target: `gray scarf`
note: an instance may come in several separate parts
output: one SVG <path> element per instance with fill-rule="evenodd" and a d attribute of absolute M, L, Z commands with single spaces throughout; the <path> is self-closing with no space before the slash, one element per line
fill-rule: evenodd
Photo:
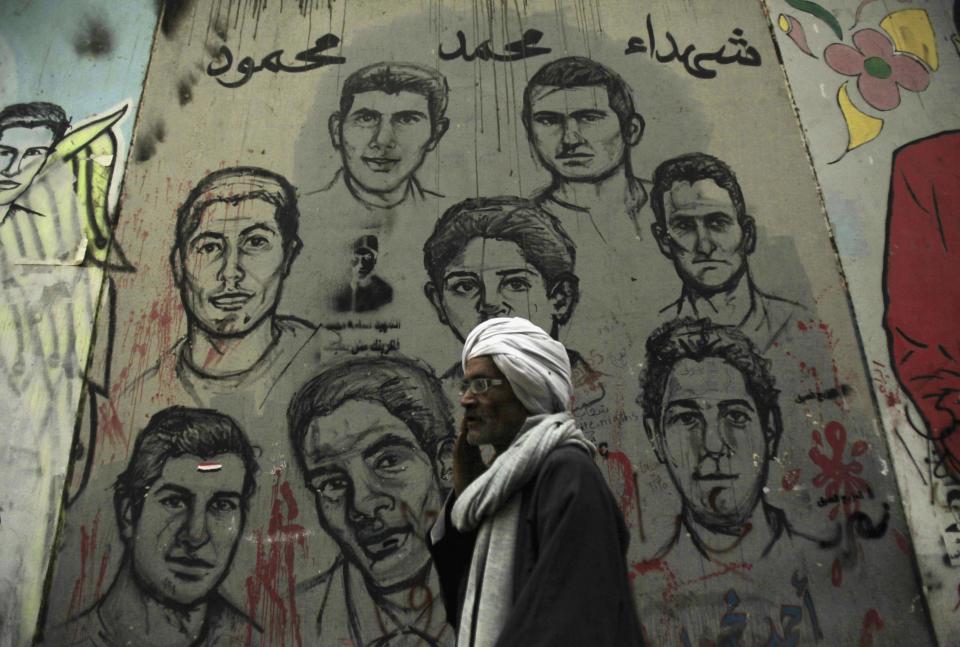
<path fill-rule="evenodd" d="M 545 458 L 553 449 L 566 444 L 580 445 L 593 455 L 596 449 L 580 430 L 570 412 L 529 416 L 524 427 L 505 452 L 499 455 L 489 469 L 468 486 L 453 504 L 452 517 L 453 525 L 463 533 L 479 528 L 471 564 L 457 642 L 458 647 L 492 647 L 500 635 L 512 605 L 514 555 L 521 502 L 520 490 L 536 476 Z"/>

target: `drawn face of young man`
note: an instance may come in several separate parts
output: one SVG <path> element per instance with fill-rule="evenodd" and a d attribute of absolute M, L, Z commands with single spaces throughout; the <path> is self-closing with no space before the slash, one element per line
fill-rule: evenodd
<path fill-rule="evenodd" d="M 29 187 L 47 159 L 54 143 L 54 134 L 50 129 L 44 126 L 36 127 L 10 127 L 0 131 L 0 208 L 6 207 L 19 198 Z"/>
<path fill-rule="evenodd" d="M 467 360 L 464 382 L 477 378 L 502 379 L 504 384 L 490 387 L 485 393 L 475 394 L 466 389 L 460 396 L 460 404 L 464 410 L 464 421 L 467 442 L 472 446 L 492 445 L 498 454 L 503 452 L 513 441 L 529 414 L 517 397 L 503 374 L 497 367 L 490 356 L 479 356 Z"/>
<path fill-rule="evenodd" d="M 315 495 L 317 509 L 322 525 L 330 532 L 347 558 L 359 567 L 369 585 L 378 590 L 397 590 L 410 586 L 423 576 L 431 561 L 423 539 L 442 504 L 434 462 L 405 423 L 391 414 L 383 405 L 372 401 L 351 400 L 343 404 L 328 415 L 313 419 L 306 433 L 304 451 L 307 483 Z"/>
<path fill-rule="evenodd" d="M 629 146 L 635 145 L 639 140 L 642 130 L 638 117 L 631 118 L 629 136 L 625 139 L 617 114 L 610 108 L 607 90 L 601 86 L 587 86 L 565 89 L 552 86 L 539 86 L 534 88 L 531 95 L 530 132 L 531 141 L 540 160 L 553 173 L 568 181 L 585 181 L 603 179 L 624 165 Z"/>
<path fill-rule="evenodd" d="M 274 311 L 288 266 L 273 204 L 257 199 L 248 199 L 235 204 L 216 202 L 204 209 L 198 226 L 180 250 L 180 262 L 176 278 L 180 285 L 185 308 L 202 329 L 215 336 L 243 336 Z"/>
<path fill-rule="evenodd" d="M 686 506 L 698 523 L 707 527 L 738 527 L 749 518 L 759 499 L 767 462 L 771 451 L 755 401 L 748 391 L 743 375 L 738 369 L 720 358 L 709 357 L 702 360 L 682 359 L 675 364 L 667 380 L 658 420 L 644 420 L 657 444 L 658 454 L 663 461 Z"/>
<path fill-rule="evenodd" d="M 340 150 L 344 165 L 351 178 L 365 190 L 374 193 L 387 193 L 395 190 L 412 177 L 422 163 L 426 153 L 435 147 L 447 125 L 446 120 L 441 120 L 436 129 L 431 124 L 427 96 L 405 90 L 392 95 L 381 91 L 368 91 L 355 94 L 348 115 L 333 114 L 330 127 L 334 147 Z"/>
<path fill-rule="evenodd" d="M 157 481 L 152 484 L 144 497 L 141 511 L 137 520 L 128 519 L 122 524 L 122 532 L 132 553 L 132 568 L 137 581 L 155 598 L 168 603 L 191 606 L 200 602 L 218 586 L 230 566 L 244 523 L 242 497 L 245 469 L 242 459 L 237 454 L 222 454 L 209 459 L 188 455 L 168 459 Z M 206 462 L 220 463 L 220 471 L 198 472 L 198 464 Z"/>
<path fill-rule="evenodd" d="M 753 251 L 755 243 L 755 231 L 753 219 L 746 215 L 740 223 L 731 195 L 712 179 L 674 183 L 663 197 L 666 225 L 654 224 L 654 232 L 662 253 L 673 261 L 677 272 L 685 286 L 699 293 L 711 294 L 734 288 L 747 269 L 747 256 Z"/>
<path fill-rule="evenodd" d="M 564 318 L 571 301 L 564 293 L 569 286 L 557 286 L 549 292 L 545 280 L 536 268 L 526 262 L 520 246 L 511 241 L 475 238 L 467 243 L 462 252 L 446 268 L 441 287 L 429 285 L 427 291 L 443 322 L 448 324 L 461 342 L 473 327 L 489 318 L 505 316 L 520 316 L 528 319 L 545 330 L 553 332 L 557 320 Z"/>

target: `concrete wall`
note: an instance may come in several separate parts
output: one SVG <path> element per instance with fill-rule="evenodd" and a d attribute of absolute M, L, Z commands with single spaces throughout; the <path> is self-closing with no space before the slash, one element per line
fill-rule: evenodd
<path fill-rule="evenodd" d="M 885 191 L 893 148 L 947 127 L 957 68 L 946 6 L 863 3 L 857 27 L 847 9 L 803 3 L 376 3 L 171 2 L 123 22 L 152 36 L 135 47 L 142 61 L 153 43 L 117 211 L 114 241 L 101 245 L 107 280 L 86 381 L 92 388 L 59 390 L 80 404 L 75 440 L 88 449 L 72 464 L 39 630 L 49 645 L 100 635 L 109 645 L 148 639 L 163 645 L 201 633 L 227 644 L 454 644 L 422 540 L 449 489 L 461 337 L 480 319 L 501 313 L 526 317 L 548 329 L 569 347 L 576 380 L 575 411 L 631 529 L 630 578 L 651 644 L 949 644 L 952 581 L 939 540 L 951 480 L 924 434 L 908 431 L 882 328 Z M 939 58 L 935 67 L 929 49 L 899 56 L 919 93 L 879 113 L 831 68 L 822 49 L 865 28 L 915 30 L 930 23 Z M 558 80 L 533 86 L 533 117 L 521 119 L 528 81 L 549 63 L 561 78 L 599 73 L 610 89 L 598 85 L 549 91 Z M 676 369 L 660 343 L 672 329 L 673 346 L 735 350 Z M 194 430 L 171 457 L 162 437 L 186 426 Z M 837 104 L 838 85 L 866 117 L 845 118 Z M 864 140 L 885 119 L 881 134 L 844 154 L 849 127 Z M 665 406 L 669 395 L 686 388 L 684 415 Z M 205 436 L 243 435 L 225 445 L 202 446 Z M 384 62 L 385 68 L 359 82 L 358 69 Z M 655 388 L 657 370 L 670 376 L 664 395 Z M 37 477 L 50 489 L 64 468 Z M 665 220 L 659 226 L 651 205 L 659 195 Z M 241 458 L 251 445 L 257 470 Z"/>

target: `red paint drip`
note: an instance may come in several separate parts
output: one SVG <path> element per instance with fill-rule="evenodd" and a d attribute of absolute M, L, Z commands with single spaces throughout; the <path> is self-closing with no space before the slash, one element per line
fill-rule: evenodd
<path fill-rule="evenodd" d="M 839 587 L 842 585 L 843 575 L 842 567 L 839 559 L 834 559 L 831 570 L 831 580 L 834 587 Z"/>
<path fill-rule="evenodd" d="M 256 562 L 253 574 L 246 579 L 247 611 L 264 629 L 264 644 L 275 645 L 294 645 L 302 647 L 303 643 L 300 631 L 300 621 L 296 604 L 295 549 L 297 545 L 306 553 L 305 535 L 303 526 L 292 522 L 298 517 L 298 506 L 288 483 L 278 474 L 272 490 L 273 498 L 272 509 L 265 542 L 262 530 L 255 531 L 257 542 Z M 247 635 L 247 644 L 251 644 L 253 638 L 251 626 Z"/>
<path fill-rule="evenodd" d="M 879 631 L 884 627 L 884 622 L 882 618 L 876 610 L 872 608 L 867 611 L 864 617 L 860 639 L 859 643 L 859 647 L 872 647 L 874 644 L 874 630 Z"/>
<path fill-rule="evenodd" d="M 792 491 L 798 482 L 801 474 L 801 468 L 795 468 L 785 473 L 782 479 L 782 486 L 785 491 Z"/>

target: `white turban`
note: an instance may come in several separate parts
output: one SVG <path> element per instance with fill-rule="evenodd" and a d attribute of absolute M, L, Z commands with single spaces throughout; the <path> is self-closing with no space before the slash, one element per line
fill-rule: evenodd
<path fill-rule="evenodd" d="M 564 346 L 528 320 L 518 317 L 499 317 L 482 322 L 471 331 L 465 342 L 462 355 L 462 365 L 465 373 L 467 361 L 473 357 L 489 355 L 499 370 L 503 373 L 519 400 L 532 415 L 570 411 L 572 402 L 571 366 Z"/>

